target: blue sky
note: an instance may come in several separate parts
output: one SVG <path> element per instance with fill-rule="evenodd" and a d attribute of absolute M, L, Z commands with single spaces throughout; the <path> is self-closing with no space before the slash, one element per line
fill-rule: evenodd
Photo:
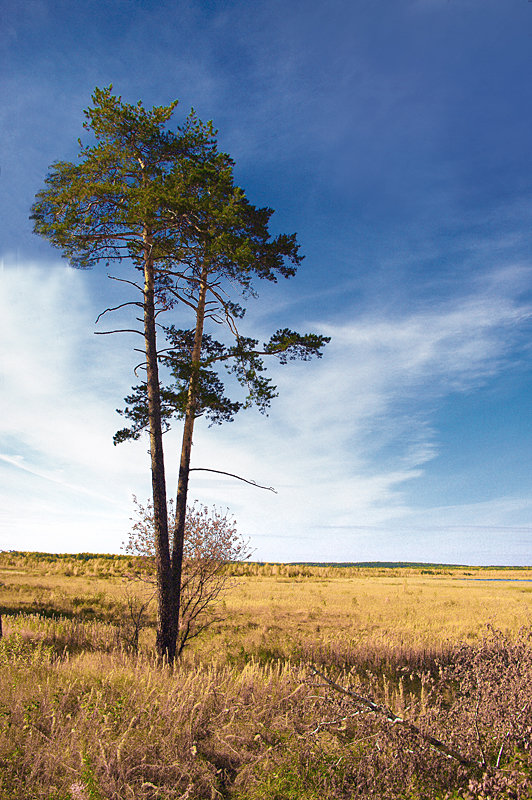
<path fill-rule="evenodd" d="M 274 207 L 273 231 L 297 232 L 306 258 L 294 280 L 264 287 L 248 308 L 246 333 L 261 338 L 281 326 L 323 332 L 333 337 L 322 361 L 270 370 L 281 391 L 267 419 L 252 411 L 219 428 L 197 427 L 193 465 L 228 470 L 277 488 L 276 495 L 200 472 L 191 479 L 192 498 L 231 509 L 261 560 L 414 560 L 478 564 L 528 564 L 532 563 L 531 242 L 532 5 L 526 0 L 283 0 L 146 1 L 4 0 L 1 11 L 0 316 L 2 351 L 0 438 L 0 548 L 62 551 L 118 551 L 130 527 L 131 494 L 146 498 L 149 492 L 147 441 L 112 446 L 112 435 L 122 422 L 115 412 L 130 387 L 135 360 L 128 337 L 94 337 L 96 315 L 123 293 L 100 269 L 77 273 L 30 230 L 29 209 L 53 160 L 75 160 L 83 116 L 94 87 L 110 85 L 127 101 L 162 105 L 178 97 L 177 124 L 193 105 L 201 119 L 215 121 L 221 147 L 235 158 L 237 179 L 253 203 Z M 169 492 L 174 492 L 179 433 L 167 437 Z"/>

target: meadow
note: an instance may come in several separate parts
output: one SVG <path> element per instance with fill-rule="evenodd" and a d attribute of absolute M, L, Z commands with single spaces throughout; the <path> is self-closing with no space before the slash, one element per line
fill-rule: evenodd
<path fill-rule="evenodd" d="M 426 566 L 346 567 L 269 564 L 232 564 L 230 586 L 208 631 L 190 643 L 175 670 L 154 663 L 153 609 L 142 609 L 151 589 L 136 579 L 140 567 L 134 557 L 0 553 L 0 607 L 4 631 L 0 645 L 0 799 L 89 800 L 232 798 L 239 800 L 320 800 L 324 798 L 532 798 L 531 740 L 532 728 L 532 570 Z"/>

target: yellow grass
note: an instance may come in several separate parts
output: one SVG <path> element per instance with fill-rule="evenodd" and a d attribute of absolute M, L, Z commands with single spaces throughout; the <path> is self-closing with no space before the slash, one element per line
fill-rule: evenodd
<path fill-rule="evenodd" d="M 220 621 L 191 648 L 200 657 L 211 655 L 217 658 L 286 657 L 310 659 L 335 653 L 338 660 L 349 660 L 350 654 L 364 650 L 401 653 L 411 651 L 440 651 L 460 641 L 472 641 L 484 634 L 487 624 L 511 633 L 532 622 L 532 581 L 532 569 L 506 570 L 501 569 L 343 568 L 276 565 L 250 566 L 232 571 L 247 571 L 247 575 L 233 577 L 219 611 Z M 54 612 L 112 622 L 125 612 L 127 593 L 132 591 L 146 595 L 145 584 L 129 582 L 124 576 L 134 568 L 134 559 L 91 559 L 85 562 L 65 559 L 47 562 L 37 558 L 0 554 L 0 605 L 5 611 Z"/>
<path fill-rule="evenodd" d="M 516 633 L 532 619 L 532 570 L 311 568 L 283 565 L 233 565 L 232 584 L 218 610 L 220 619 L 188 648 L 174 671 L 158 666 L 153 658 L 154 630 L 149 625 L 143 632 L 138 656 L 127 648 L 127 591 L 146 592 L 145 585 L 124 580 L 136 565 L 130 558 L 50 559 L 0 553 L 0 607 L 5 635 L 0 644 L 0 800 L 185 800 L 225 797 L 229 800 L 350 800 L 354 797 L 399 800 L 440 800 L 452 796 L 459 800 L 486 797 L 468 792 L 470 775 L 417 739 L 334 693 L 312 672 L 311 662 L 342 683 L 379 702 L 478 760 L 479 719 L 491 764 L 500 758 L 500 740 L 519 723 L 527 731 L 530 690 L 530 640 Z M 472 694 L 449 695 L 450 684 L 459 693 L 459 681 L 443 686 L 442 704 L 432 688 L 439 679 L 439 664 L 464 641 L 471 643 L 485 635 L 488 623 L 517 639 L 502 643 L 496 634 L 464 657 L 476 659 L 482 684 Z M 503 751 L 504 776 L 518 763 L 511 792 L 530 775 L 528 750 L 517 739 Z M 507 657 L 503 675 L 496 659 Z M 461 681 L 471 674 L 468 659 Z"/>

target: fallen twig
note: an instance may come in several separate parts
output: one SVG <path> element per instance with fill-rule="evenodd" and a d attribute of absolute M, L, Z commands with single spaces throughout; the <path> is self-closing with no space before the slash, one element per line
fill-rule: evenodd
<path fill-rule="evenodd" d="M 438 739 L 430 735 L 423 732 L 419 727 L 397 715 L 389 708 L 359 694 L 338 684 L 326 676 L 313 665 L 310 669 L 317 675 L 329 686 L 336 691 L 349 697 L 355 700 L 393 724 L 397 724 L 401 726 L 420 737 L 432 747 L 444 755 L 471 769 L 477 769 L 481 766 L 478 762 L 472 761 Z"/>

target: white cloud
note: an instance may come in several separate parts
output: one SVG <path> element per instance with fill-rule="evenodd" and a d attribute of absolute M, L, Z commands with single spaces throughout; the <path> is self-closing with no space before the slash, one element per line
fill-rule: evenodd
<path fill-rule="evenodd" d="M 3 519 L 0 535 L 0 545 L 24 549 L 47 549 L 51 539 L 58 541 L 58 518 L 69 517 L 63 528 L 63 549 L 90 549 L 91 536 L 80 537 L 79 532 L 88 511 L 112 516 L 121 513 L 126 526 L 129 484 L 139 480 L 145 469 L 145 447 L 134 450 L 134 456 L 112 446 L 112 435 L 119 422 L 112 412 L 129 386 L 129 359 L 119 359 L 127 348 L 106 347 L 100 339 L 93 336 L 94 314 L 85 276 L 64 266 L 29 266 L 2 269 L 3 292 L 0 302 L 1 335 L 3 344 L 1 383 L 4 408 L 0 421 Z M 115 549 L 121 542 L 111 524 L 106 549 Z M 105 524 L 102 518 L 98 526 L 105 541 Z"/>
<path fill-rule="evenodd" d="M 522 287 L 522 272 L 509 269 L 487 279 L 474 295 L 430 310 L 393 318 L 367 317 L 357 321 L 326 325 L 316 322 L 308 327 L 328 333 L 332 339 L 323 361 L 277 369 L 275 377 L 281 392 L 268 421 L 248 415 L 229 428 L 197 435 L 196 463 L 234 471 L 280 488 L 277 498 L 229 483 L 225 494 L 245 528 L 260 537 L 258 554 L 264 558 L 359 559 L 371 550 L 375 559 L 392 549 L 397 559 L 408 548 L 401 522 L 416 512 L 406 505 L 403 491 L 408 480 L 422 476 L 423 465 L 437 453 L 437 433 L 430 427 L 431 412 L 440 399 L 453 392 L 473 391 L 505 366 L 524 322 L 530 318 L 530 308 L 515 299 Z M 370 530 L 370 541 L 360 541 L 360 534 L 353 535 L 352 526 Z M 414 534 L 412 550 L 425 548 L 430 555 L 430 538 L 422 546 Z M 331 528 L 336 531 L 333 543 L 330 538 Z M 212 490 L 213 497 L 219 496 L 218 488 Z"/>
<path fill-rule="evenodd" d="M 423 475 L 423 466 L 437 451 L 437 434 L 430 425 L 434 404 L 451 392 L 472 391 L 505 365 L 530 309 L 518 300 L 523 275 L 512 269 L 478 286 L 475 295 L 393 319 L 375 315 L 328 325 L 316 320 L 310 327 L 333 337 L 322 361 L 273 368 L 272 375 L 281 392 L 268 419 L 251 411 L 221 429 L 198 426 L 193 454 L 195 466 L 226 470 L 277 488 L 278 496 L 229 479 L 196 471 L 191 478 L 191 497 L 231 508 L 243 533 L 252 535 L 257 557 L 280 560 L 363 560 L 367 558 L 466 560 L 458 536 L 454 556 L 445 557 L 445 539 L 430 520 L 461 528 L 473 524 L 474 510 L 423 510 L 423 517 L 405 501 L 404 489 L 410 479 Z M 130 386 L 132 362 L 127 343 L 114 337 L 93 337 L 94 303 L 87 291 L 87 276 L 59 267 L 30 266 L 3 270 L 4 295 L 0 305 L 5 351 L 2 384 L 5 409 L 0 420 L 3 487 L 0 545 L 18 549 L 117 550 L 127 530 L 131 492 L 144 498 L 150 490 L 146 441 L 114 448 L 110 440 L 120 421 L 112 412 Z M 530 505 L 511 498 L 501 505 L 497 526 L 516 525 L 525 532 Z M 179 434 L 167 435 L 169 488 L 175 483 Z M 478 524 L 488 524 L 489 514 L 476 507 Z M 423 522 L 433 532 L 419 537 Z"/>

